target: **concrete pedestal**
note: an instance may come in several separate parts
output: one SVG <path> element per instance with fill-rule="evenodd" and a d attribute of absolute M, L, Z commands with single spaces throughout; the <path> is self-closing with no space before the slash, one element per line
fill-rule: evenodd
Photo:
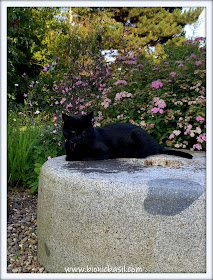
<path fill-rule="evenodd" d="M 192 152 L 194 158 L 190 160 L 172 156 L 161 155 L 149 157 L 145 159 L 123 159 L 81 162 L 66 162 L 64 156 L 51 159 L 43 165 L 40 176 L 38 198 L 38 256 L 40 262 L 48 272 L 65 272 L 67 268 L 71 272 L 163 272 L 186 272 L 190 273 L 205 272 L 205 152 Z"/>

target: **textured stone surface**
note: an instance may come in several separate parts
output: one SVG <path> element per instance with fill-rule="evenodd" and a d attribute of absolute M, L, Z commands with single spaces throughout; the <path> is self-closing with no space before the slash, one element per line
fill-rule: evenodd
<path fill-rule="evenodd" d="M 205 152 L 193 152 L 193 160 L 171 156 L 161 155 L 149 157 L 145 159 L 121 159 L 100 161 L 78 162 L 66 162 L 64 156 L 49 160 L 43 166 L 40 174 L 38 200 L 38 256 L 40 262 L 48 272 L 65 272 L 65 267 L 80 268 L 86 268 L 109 267 L 115 268 L 124 267 L 141 268 L 143 272 L 205 272 Z"/>

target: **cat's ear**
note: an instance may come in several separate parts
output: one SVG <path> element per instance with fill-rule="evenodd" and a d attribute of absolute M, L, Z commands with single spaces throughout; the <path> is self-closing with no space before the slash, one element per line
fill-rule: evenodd
<path fill-rule="evenodd" d="M 93 111 L 87 115 L 87 118 L 90 123 L 92 121 L 94 112 Z"/>
<path fill-rule="evenodd" d="M 83 115 L 82 118 L 83 122 L 90 123 L 92 122 L 93 116 L 93 112 L 90 113 L 86 115 Z"/>
<path fill-rule="evenodd" d="M 65 114 L 62 114 L 62 118 L 64 122 L 68 120 L 69 116 Z"/>

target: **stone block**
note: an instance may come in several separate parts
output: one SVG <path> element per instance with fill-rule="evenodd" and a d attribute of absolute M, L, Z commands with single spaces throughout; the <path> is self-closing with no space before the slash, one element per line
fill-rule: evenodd
<path fill-rule="evenodd" d="M 117 272 L 140 268 L 139 272 L 160 273 L 204 273 L 206 269 L 205 240 L 205 152 L 190 152 L 194 155 L 192 160 L 166 155 L 151 156 L 145 159 L 121 159 L 97 161 L 65 162 L 65 156 L 58 157 L 47 161 L 43 166 L 40 174 L 38 196 L 38 259 L 48 272 L 65 272 L 65 268 L 81 269 L 82 272 L 96 272 L 100 269 L 109 269 L 101 272 Z"/>

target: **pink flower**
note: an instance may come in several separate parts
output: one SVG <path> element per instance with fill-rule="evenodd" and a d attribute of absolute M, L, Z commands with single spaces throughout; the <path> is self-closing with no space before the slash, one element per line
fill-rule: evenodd
<path fill-rule="evenodd" d="M 198 41 L 203 40 L 206 38 L 204 37 L 197 37 L 197 39 L 196 37 L 194 41 Z"/>
<path fill-rule="evenodd" d="M 161 108 L 165 108 L 166 106 L 166 104 L 164 100 L 160 99 L 158 103 L 158 107 Z M 156 103 L 156 105 L 157 105 L 157 104 Z"/>
<path fill-rule="evenodd" d="M 205 119 L 201 116 L 197 116 L 196 119 L 196 121 L 204 121 Z"/>
<path fill-rule="evenodd" d="M 171 134 L 169 137 L 170 140 L 174 138 L 174 134 Z"/>
<path fill-rule="evenodd" d="M 173 133 L 173 134 L 177 136 L 182 132 L 178 130 L 174 130 Z"/>
<path fill-rule="evenodd" d="M 163 109 L 159 109 L 159 113 L 162 114 L 164 113 L 164 110 Z"/>
<path fill-rule="evenodd" d="M 64 96 L 60 102 L 62 104 L 66 101 L 66 97 L 65 99 Z"/>
<path fill-rule="evenodd" d="M 84 105 L 80 105 L 79 108 L 81 110 L 85 108 L 85 106 Z"/>
<path fill-rule="evenodd" d="M 71 103 L 67 104 L 66 108 L 72 108 L 73 107 Z"/>
<path fill-rule="evenodd" d="M 122 94 L 120 93 L 116 93 L 115 98 L 115 100 L 120 100 L 122 98 Z"/>
<path fill-rule="evenodd" d="M 137 54 L 135 54 L 129 57 L 129 58 L 134 60 L 137 59 Z"/>
<path fill-rule="evenodd" d="M 154 103 L 156 107 L 157 105 L 159 109 L 160 107 L 161 109 L 166 107 L 166 104 L 164 100 L 159 98 L 160 97 L 154 97 L 152 103 Z"/>
<path fill-rule="evenodd" d="M 45 66 L 43 66 L 43 71 L 47 71 L 49 69 Z"/>
<path fill-rule="evenodd" d="M 101 105 L 105 107 L 103 108 L 108 108 L 109 106 L 110 101 L 111 103 L 111 99 L 107 98 L 102 102 L 101 101 Z"/>
<path fill-rule="evenodd" d="M 137 64 L 137 62 L 132 60 L 128 61 L 126 61 L 126 64 L 130 64 L 128 65 L 133 64 Z"/>
<path fill-rule="evenodd" d="M 152 103 L 158 102 L 160 99 L 159 97 L 153 97 L 153 102 Z"/>
<path fill-rule="evenodd" d="M 193 146 L 193 150 L 194 149 L 202 150 L 202 145 L 200 144 L 194 144 Z"/>
<path fill-rule="evenodd" d="M 140 64 L 139 65 L 138 63 L 137 68 L 144 68 L 144 65 Z"/>
<path fill-rule="evenodd" d="M 192 40 L 187 40 L 183 42 L 184 44 L 187 43 L 192 43 L 194 41 Z"/>
<path fill-rule="evenodd" d="M 81 81 L 79 81 L 74 84 L 76 85 L 80 85 L 84 82 Z"/>
<path fill-rule="evenodd" d="M 191 54 L 190 57 L 195 58 L 197 56 L 195 54 Z"/>
<path fill-rule="evenodd" d="M 116 85 L 121 84 L 126 85 L 128 83 L 124 80 L 119 80 L 114 83 Z"/>
<path fill-rule="evenodd" d="M 119 56 L 121 57 L 117 57 L 117 60 L 125 60 L 127 58 L 124 56 Z"/>
<path fill-rule="evenodd" d="M 171 72 L 170 74 L 173 78 L 176 74 L 176 72 Z"/>
<path fill-rule="evenodd" d="M 158 80 L 157 81 L 153 81 L 151 84 L 152 87 L 154 88 L 158 88 L 163 86 L 163 83 Z"/>
<path fill-rule="evenodd" d="M 58 131 L 54 130 L 53 129 L 52 133 L 56 133 Z"/>
<path fill-rule="evenodd" d="M 206 133 L 202 133 L 204 134 L 201 134 L 202 139 L 205 141 L 206 141 Z"/>
<path fill-rule="evenodd" d="M 203 141 L 202 137 L 200 136 L 202 135 L 200 135 L 196 138 L 198 142 L 202 143 Z"/>
<path fill-rule="evenodd" d="M 61 146 L 60 140 L 58 143 L 58 146 Z"/>
<path fill-rule="evenodd" d="M 195 64 L 197 66 L 201 65 L 203 63 L 200 61 L 196 61 Z"/>
<path fill-rule="evenodd" d="M 159 109 L 158 107 L 154 107 L 150 110 L 154 113 L 156 113 L 160 110 Z"/>
<path fill-rule="evenodd" d="M 60 103 L 58 102 L 57 100 L 55 103 L 56 105 Z"/>
<path fill-rule="evenodd" d="M 206 143 L 206 133 L 202 133 L 204 134 L 200 134 L 197 138 L 197 141 L 201 143 L 205 141 Z"/>
<path fill-rule="evenodd" d="M 48 156 L 48 160 L 52 159 L 51 158 L 51 156 Z"/>

